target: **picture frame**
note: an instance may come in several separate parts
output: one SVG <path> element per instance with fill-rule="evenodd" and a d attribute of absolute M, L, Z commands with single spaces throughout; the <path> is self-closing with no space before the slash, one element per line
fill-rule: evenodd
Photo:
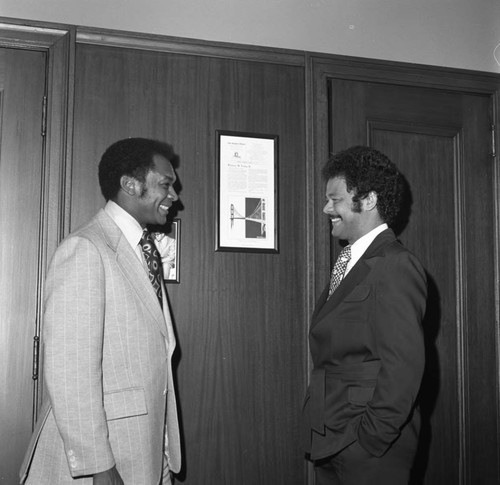
<path fill-rule="evenodd" d="M 216 135 L 217 184 L 216 235 L 215 251 L 224 251 L 279 253 L 278 231 L 278 136 L 273 134 L 263 134 L 217 130 Z"/>
<path fill-rule="evenodd" d="M 181 230 L 181 220 L 178 218 L 174 218 L 171 222 L 166 224 L 167 232 L 154 232 L 153 235 L 154 239 L 162 260 L 164 283 L 180 283 L 180 252 Z"/>

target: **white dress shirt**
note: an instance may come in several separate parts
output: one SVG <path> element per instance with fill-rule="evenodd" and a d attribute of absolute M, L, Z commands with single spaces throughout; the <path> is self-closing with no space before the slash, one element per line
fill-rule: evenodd
<path fill-rule="evenodd" d="M 345 271 L 344 276 L 345 277 L 351 269 L 362 256 L 376 237 L 379 234 L 388 228 L 388 224 L 383 223 L 360 238 L 351 245 L 351 258 L 349 261 Z"/>
<path fill-rule="evenodd" d="M 139 243 L 143 233 L 143 229 L 136 219 L 121 207 L 113 201 L 109 200 L 104 209 L 106 212 L 118 226 L 142 263 L 145 264 L 142 249 Z"/>

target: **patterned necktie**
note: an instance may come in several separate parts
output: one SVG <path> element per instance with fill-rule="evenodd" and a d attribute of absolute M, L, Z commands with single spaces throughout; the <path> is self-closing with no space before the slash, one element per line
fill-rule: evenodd
<path fill-rule="evenodd" d="M 162 305 L 162 291 L 161 287 L 162 267 L 161 258 L 153 239 L 150 233 L 145 228 L 144 230 L 140 242 L 149 271 L 149 278 L 157 296 L 161 307 Z"/>
<path fill-rule="evenodd" d="M 330 286 L 329 290 L 328 299 L 330 297 L 339 285 L 343 277 L 349 261 L 351 258 L 351 246 L 349 245 L 344 247 L 339 256 L 335 264 L 331 274 Z"/>

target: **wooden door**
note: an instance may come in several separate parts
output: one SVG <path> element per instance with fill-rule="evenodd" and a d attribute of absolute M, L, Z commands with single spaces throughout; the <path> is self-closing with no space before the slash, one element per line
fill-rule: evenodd
<path fill-rule="evenodd" d="M 399 237 L 421 260 L 429 276 L 429 300 L 424 326 L 426 341 L 426 368 L 421 393 L 423 428 L 413 479 L 414 484 L 468 483 L 475 484 L 500 483 L 497 464 L 499 453 L 498 422 L 498 347 L 496 330 L 495 255 L 495 178 L 494 159 L 491 155 L 492 98 L 489 94 L 456 89 L 420 87 L 390 82 L 372 82 L 326 76 L 324 80 L 326 102 L 320 104 L 328 122 L 318 126 L 327 127 L 328 149 L 318 141 L 318 153 L 333 152 L 358 144 L 367 144 L 384 152 L 399 166 L 408 183 L 407 222 L 398 227 Z M 320 246 L 327 241 L 324 228 L 319 228 L 316 235 Z M 334 259 L 340 250 L 332 240 L 330 257 Z M 316 176 L 316 187 L 322 196 L 323 182 Z M 326 276 L 329 269 L 317 267 L 320 272 Z M 323 256 L 317 260 L 323 266 L 326 261 Z"/>
<path fill-rule="evenodd" d="M 0 48 L 0 246 L 0 460 L 0 482 L 8 484 L 18 483 L 18 473 L 32 430 L 32 418 L 34 409 L 33 350 L 34 338 L 37 332 L 37 307 L 39 300 L 40 225 L 42 215 L 41 202 L 43 183 L 43 166 L 42 107 L 45 88 L 45 72 L 46 54 L 42 52 L 5 48 Z"/>

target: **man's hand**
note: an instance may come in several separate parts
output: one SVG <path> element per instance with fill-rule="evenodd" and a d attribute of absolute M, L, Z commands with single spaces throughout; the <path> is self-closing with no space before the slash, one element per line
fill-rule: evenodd
<path fill-rule="evenodd" d="M 115 466 L 114 467 L 104 472 L 101 472 L 93 475 L 93 485 L 125 485 L 120 475 Z"/>

